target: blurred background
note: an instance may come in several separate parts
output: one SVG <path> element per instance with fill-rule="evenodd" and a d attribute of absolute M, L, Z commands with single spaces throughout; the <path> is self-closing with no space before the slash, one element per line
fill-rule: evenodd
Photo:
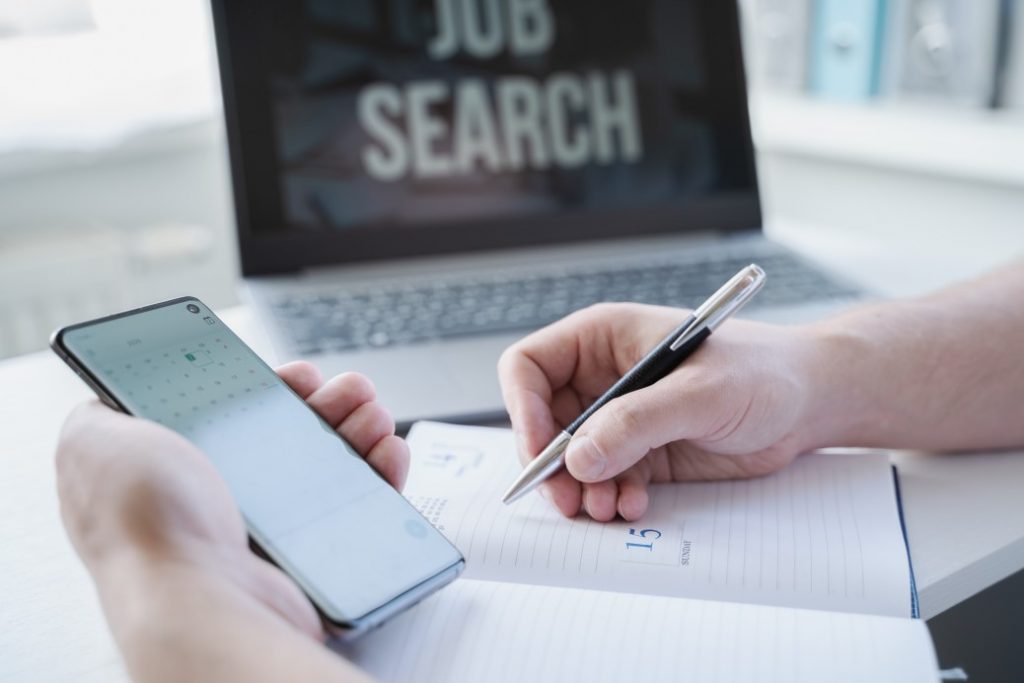
<path fill-rule="evenodd" d="M 218 308 L 237 303 L 237 271 L 229 174 L 207 0 L 0 0 L 0 358 L 44 348 L 48 333 L 58 325 L 181 294 L 195 294 Z M 980 270 L 1024 249 L 1024 0 L 741 0 L 752 114 L 768 233 L 799 250 L 827 240 L 836 262 L 825 264 L 843 272 L 844 257 L 870 249 L 882 267 L 894 270 L 941 241 L 947 263 L 937 260 L 934 282 L 915 283 L 922 290 L 947 280 L 945 265 L 959 273 Z"/>

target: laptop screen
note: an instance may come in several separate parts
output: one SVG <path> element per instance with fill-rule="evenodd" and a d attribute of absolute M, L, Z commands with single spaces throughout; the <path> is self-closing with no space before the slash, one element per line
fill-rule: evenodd
<path fill-rule="evenodd" d="M 760 219 L 734 3 L 690 0 L 215 0 L 214 7 L 245 273 L 285 271 L 315 264 L 695 230 L 731 230 L 757 227 Z"/>

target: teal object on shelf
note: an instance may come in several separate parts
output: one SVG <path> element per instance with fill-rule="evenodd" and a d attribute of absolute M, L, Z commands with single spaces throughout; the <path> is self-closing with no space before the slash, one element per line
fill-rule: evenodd
<path fill-rule="evenodd" d="M 810 83 L 813 92 L 824 97 L 845 100 L 863 100 L 871 97 L 879 92 L 883 41 L 885 28 L 886 0 L 818 0 L 815 10 Z"/>

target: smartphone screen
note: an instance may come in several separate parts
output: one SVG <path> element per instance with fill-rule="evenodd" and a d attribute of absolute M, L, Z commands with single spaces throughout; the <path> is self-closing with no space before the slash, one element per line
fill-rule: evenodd
<path fill-rule="evenodd" d="M 184 299 L 65 329 L 55 336 L 55 343 L 128 413 L 158 422 L 190 439 L 210 458 L 232 492 L 253 538 L 270 557 L 295 579 L 331 621 L 348 626 L 450 568 L 461 565 L 461 554 L 388 484 L 325 422 L 199 300 Z"/>

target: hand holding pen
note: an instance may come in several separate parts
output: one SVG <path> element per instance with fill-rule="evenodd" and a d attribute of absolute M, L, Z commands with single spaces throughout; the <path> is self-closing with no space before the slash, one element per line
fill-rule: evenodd
<path fill-rule="evenodd" d="M 576 515 L 581 509 L 596 519 L 637 519 L 647 509 L 647 485 L 657 482 L 739 477 L 766 473 L 787 464 L 804 447 L 796 427 L 805 409 L 807 360 L 798 335 L 780 332 L 780 328 L 737 320 L 716 331 L 712 339 L 694 352 L 707 324 L 714 330 L 736 307 L 720 305 L 735 298 L 738 290 L 727 285 L 699 311 L 697 328 L 682 310 L 633 304 L 604 304 L 579 312 L 522 340 L 505 353 L 499 367 L 505 399 L 520 445 L 520 458 L 526 465 L 565 430 L 572 432 L 563 456 L 567 470 L 557 465 L 533 468 L 526 485 L 554 471 L 544 485 L 555 505 L 566 515 Z M 665 365 L 647 364 L 640 382 L 601 398 L 654 349 L 660 349 Z M 668 354 L 683 349 L 683 356 Z M 693 357 L 678 365 L 692 351 Z"/>

